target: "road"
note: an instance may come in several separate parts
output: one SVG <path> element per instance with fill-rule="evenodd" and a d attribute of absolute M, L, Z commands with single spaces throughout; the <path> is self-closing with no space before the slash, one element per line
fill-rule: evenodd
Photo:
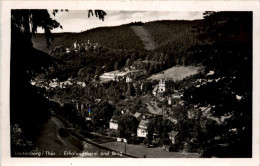
<path fill-rule="evenodd" d="M 58 132 L 60 128 L 65 128 L 65 127 L 59 119 L 55 117 L 51 117 L 47 123 L 42 127 L 42 130 L 40 135 L 38 139 L 35 144 L 36 144 L 37 150 L 39 151 L 48 153 L 49 152 L 53 152 L 56 154 L 53 156 L 63 156 L 65 150 L 66 151 L 68 150 L 73 151 L 80 151 L 79 149 L 70 143 L 67 139 L 63 139 L 59 136 Z M 46 156 L 50 156 L 51 158 L 51 154 L 50 154 Z"/>
<path fill-rule="evenodd" d="M 115 158 L 122 157 L 131 157 L 133 156 L 123 154 L 102 146 L 81 135 L 78 131 L 72 128 L 68 128 L 69 124 L 64 122 L 63 123 L 64 119 L 60 119 L 60 117 L 52 116 L 46 124 L 42 128 L 41 134 L 35 144 L 37 149 L 37 152 L 41 152 L 41 157 L 71 157 L 98 158 L 111 157 Z M 60 137 L 58 130 L 62 128 L 67 128 L 70 134 L 68 137 L 64 138 Z"/>

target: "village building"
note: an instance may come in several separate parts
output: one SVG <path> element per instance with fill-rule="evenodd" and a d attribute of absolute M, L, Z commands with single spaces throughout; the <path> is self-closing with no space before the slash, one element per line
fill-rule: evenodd
<path fill-rule="evenodd" d="M 159 85 L 158 92 L 161 93 L 166 91 L 166 88 L 165 79 L 161 79 L 159 83 Z"/>
<path fill-rule="evenodd" d="M 173 130 L 169 133 L 168 133 L 170 141 L 171 139 L 172 144 L 175 144 L 177 139 L 178 132 Z"/>
<path fill-rule="evenodd" d="M 126 79 L 126 83 L 134 82 L 133 81 L 133 79 L 129 76 L 127 76 Z"/>
<path fill-rule="evenodd" d="M 78 85 L 82 87 L 86 87 L 86 83 L 84 82 L 78 81 L 77 84 Z"/>
<path fill-rule="evenodd" d="M 66 86 L 70 86 L 74 84 L 68 79 L 69 80 L 63 81 L 65 82 L 60 82 L 60 88 L 66 88 Z"/>
<path fill-rule="evenodd" d="M 142 114 L 138 112 L 136 112 L 133 116 L 139 121 L 142 119 Z"/>
<path fill-rule="evenodd" d="M 86 117 L 85 121 L 86 120 L 87 121 L 91 121 L 92 119 L 90 117 Z"/>
<path fill-rule="evenodd" d="M 171 78 L 163 78 L 165 79 L 161 79 L 159 83 L 158 93 L 159 92 L 160 93 L 167 92 L 174 89 L 173 83 L 174 83 Z"/>
<path fill-rule="evenodd" d="M 144 87 L 143 81 L 140 86 L 140 91 L 143 91 Z"/>
<path fill-rule="evenodd" d="M 61 86 L 60 85 L 60 83 L 58 79 L 56 77 L 54 80 L 53 78 L 49 84 L 49 87 L 54 88 Z"/>
<path fill-rule="evenodd" d="M 149 121 L 150 120 L 145 119 L 147 120 L 141 120 L 141 121 L 138 126 L 137 131 L 137 135 L 138 137 L 142 137 L 145 138 L 147 136 L 148 132 L 147 133 L 147 128 Z"/>
<path fill-rule="evenodd" d="M 100 80 L 103 82 L 113 81 L 117 81 L 121 78 L 125 78 L 129 72 L 127 72 L 116 70 L 117 71 L 113 71 L 105 73 L 104 73 L 100 76 Z"/>
<path fill-rule="evenodd" d="M 114 115 L 109 122 L 109 129 L 117 130 L 118 128 L 118 119 L 119 117 Z"/>
<path fill-rule="evenodd" d="M 153 92 L 152 92 L 155 97 L 157 95 L 158 87 L 157 85 L 153 90 Z"/>
<path fill-rule="evenodd" d="M 174 94 L 172 95 L 173 99 L 182 99 L 180 98 L 184 95 L 176 90 L 174 90 Z"/>
<path fill-rule="evenodd" d="M 70 48 L 66 48 L 66 53 L 70 53 L 71 52 Z"/>
<path fill-rule="evenodd" d="M 78 42 L 76 40 L 73 44 L 73 47 L 75 51 L 78 51 L 80 46 Z"/>
<path fill-rule="evenodd" d="M 168 105 L 174 105 L 178 103 L 181 105 L 184 104 L 181 102 L 183 102 L 181 98 L 182 96 L 183 98 L 183 94 L 180 92 L 176 90 L 173 91 L 175 92 L 167 97 L 168 99 Z"/>

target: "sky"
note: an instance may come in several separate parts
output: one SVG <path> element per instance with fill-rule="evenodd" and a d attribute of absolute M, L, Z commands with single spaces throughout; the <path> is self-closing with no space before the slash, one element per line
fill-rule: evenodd
<path fill-rule="evenodd" d="M 52 18 L 56 20 L 62 25 L 63 29 L 58 28 L 51 31 L 55 33 L 60 32 L 79 32 L 88 30 L 94 28 L 98 27 L 111 26 L 116 26 L 132 22 L 139 21 L 146 22 L 158 20 L 188 20 L 203 19 L 203 11 L 199 12 L 193 12 L 161 11 L 163 12 L 157 11 L 118 11 L 112 10 L 105 11 L 107 14 L 104 21 L 98 19 L 95 15 L 89 18 L 87 10 L 69 10 L 69 12 L 60 12 L 53 16 L 51 9 L 49 12 Z M 38 32 L 44 32 L 40 29 L 38 29 Z"/>

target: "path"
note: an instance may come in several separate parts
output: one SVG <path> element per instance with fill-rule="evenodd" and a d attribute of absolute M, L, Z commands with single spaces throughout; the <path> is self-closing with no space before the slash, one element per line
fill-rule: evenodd
<path fill-rule="evenodd" d="M 110 142 L 102 144 L 102 145 L 118 151 L 125 152 L 125 150 L 127 154 L 129 154 L 142 158 L 144 158 L 144 156 L 147 158 L 199 158 L 200 156 L 201 155 L 197 153 L 181 152 L 169 152 L 160 147 L 148 148 L 147 146 L 141 145 L 137 145 L 127 144 L 120 142 Z"/>
<path fill-rule="evenodd" d="M 152 37 L 146 29 L 142 26 L 131 26 L 130 28 L 133 30 L 143 43 L 145 45 L 145 49 L 148 50 L 154 50 L 156 47 L 156 45 Z"/>

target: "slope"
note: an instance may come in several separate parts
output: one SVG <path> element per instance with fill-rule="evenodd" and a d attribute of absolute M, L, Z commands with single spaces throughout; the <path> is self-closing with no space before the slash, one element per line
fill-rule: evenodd
<path fill-rule="evenodd" d="M 156 47 L 155 43 L 152 37 L 146 29 L 142 26 L 130 26 L 130 27 L 140 39 L 140 41 L 141 39 L 144 45 L 146 50 L 154 50 Z"/>

